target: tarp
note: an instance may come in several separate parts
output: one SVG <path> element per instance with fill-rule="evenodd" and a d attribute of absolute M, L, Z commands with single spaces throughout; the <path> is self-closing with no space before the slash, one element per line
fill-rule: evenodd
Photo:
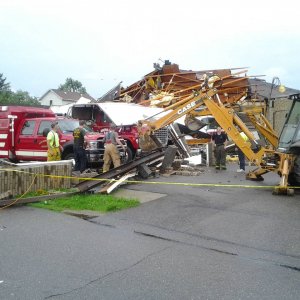
<path fill-rule="evenodd" d="M 140 120 L 144 120 L 164 110 L 160 108 L 155 108 L 142 106 L 137 104 L 129 103 L 123 103 L 117 102 L 119 103 L 109 102 L 105 102 L 101 103 L 94 104 L 99 106 L 109 117 L 113 122 L 116 126 L 127 125 L 131 125 L 136 123 Z M 162 117 L 164 113 L 153 118 L 156 119 Z"/>
<path fill-rule="evenodd" d="M 50 109 L 57 115 L 64 115 L 66 114 L 68 110 L 73 104 L 69 104 L 67 105 L 59 105 L 61 106 L 55 105 L 51 106 Z"/>

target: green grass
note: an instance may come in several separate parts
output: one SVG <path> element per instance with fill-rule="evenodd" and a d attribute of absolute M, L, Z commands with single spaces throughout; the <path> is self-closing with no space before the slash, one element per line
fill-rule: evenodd
<path fill-rule="evenodd" d="M 53 200 L 42 201 L 42 202 L 27 204 L 30 206 L 56 211 L 73 210 L 87 210 L 103 212 L 111 212 L 133 207 L 139 206 L 139 201 L 134 199 L 129 199 L 119 198 L 109 195 L 100 195 L 102 194 L 85 195 L 79 194 L 71 196 L 57 199 Z"/>

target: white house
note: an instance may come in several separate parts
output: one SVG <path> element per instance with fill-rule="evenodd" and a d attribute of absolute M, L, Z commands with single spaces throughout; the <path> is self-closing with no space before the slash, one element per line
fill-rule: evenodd
<path fill-rule="evenodd" d="M 76 92 L 67 92 L 57 89 L 51 89 L 45 93 L 40 99 L 41 105 L 46 106 L 58 106 L 76 103 L 79 99 L 84 98 L 91 101 L 92 101 L 96 100 L 88 94 L 87 93 L 83 94 Z"/>
<path fill-rule="evenodd" d="M 50 109 L 57 115 L 62 116 L 66 115 L 70 107 L 72 107 L 73 104 L 86 104 L 91 102 L 91 100 L 84 97 L 81 97 L 79 100 L 73 103 L 68 104 L 64 105 L 54 105 L 50 106 Z"/>

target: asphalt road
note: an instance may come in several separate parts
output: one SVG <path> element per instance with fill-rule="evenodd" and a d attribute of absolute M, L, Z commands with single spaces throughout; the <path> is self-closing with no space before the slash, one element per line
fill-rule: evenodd
<path fill-rule="evenodd" d="M 203 186 L 199 187 L 191 186 L 160 184 L 137 184 L 127 185 L 126 189 L 165 194 L 167 195 L 143 204 L 136 208 L 95 218 L 88 221 L 76 217 L 28 207 L 18 207 L 0 211 L 0 299 L 299 299 L 300 291 L 300 197 L 299 193 L 293 197 L 281 196 L 273 196 L 270 189 L 256 187 L 262 185 L 275 185 L 279 178 L 269 173 L 263 183 L 249 182 L 244 179 L 243 175 L 235 173 L 235 166 L 231 165 L 228 171 L 216 171 L 208 168 L 199 176 L 181 176 L 161 177 L 150 181 L 165 182 L 245 184 L 253 184 L 254 188 Z"/>

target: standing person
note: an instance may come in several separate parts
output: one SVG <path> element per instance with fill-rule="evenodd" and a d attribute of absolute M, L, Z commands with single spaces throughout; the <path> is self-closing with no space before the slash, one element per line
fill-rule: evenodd
<path fill-rule="evenodd" d="M 47 155 L 47 161 L 57 161 L 61 160 L 61 147 L 59 143 L 59 137 L 57 133 L 58 129 L 58 124 L 59 123 L 55 122 L 51 124 L 51 129 L 47 135 L 47 144 L 48 148 Z"/>
<path fill-rule="evenodd" d="M 228 140 L 227 134 L 223 132 L 222 131 L 221 127 L 217 127 L 217 132 L 212 136 L 212 140 L 215 153 L 216 164 L 215 168 L 217 169 L 221 169 L 226 170 L 226 158 L 225 145 Z"/>
<path fill-rule="evenodd" d="M 239 162 L 239 166 L 240 168 L 236 171 L 240 173 L 242 172 L 245 172 L 245 156 L 241 149 L 238 146 L 236 149 L 238 153 Z M 248 138 L 244 132 L 240 132 L 240 134 L 244 141 L 247 142 L 248 140 Z"/>
<path fill-rule="evenodd" d="M 79 122 L 79 127 L 77 128 L 73 131 L 74 143 L 73 149 L 74 149 L 75 166 L 74 171 L 80 171 L 81 174 L 85 171 L 87 163 L 87 159 L 85 147 L 85 138 L 86 130 L 84 129 L 85 121 L 81 120 Z"/>
<path fill-rule="evenodd" d="M 105 134 L 105 136 L 103 140 L 105 150 L 104 152 L 104 156 L 103 173 L 109 171 L 111 163 L 112 161 L 115 168 L 119 166 L 120 166 L 120 154 L 117 148 L 117 144 L 121 145 L 124 150 L 126 149 L 119 139 L 118 134 L 115 130 L 116 126 L 112 124 L 111 123 L 109 131 Z"/>

